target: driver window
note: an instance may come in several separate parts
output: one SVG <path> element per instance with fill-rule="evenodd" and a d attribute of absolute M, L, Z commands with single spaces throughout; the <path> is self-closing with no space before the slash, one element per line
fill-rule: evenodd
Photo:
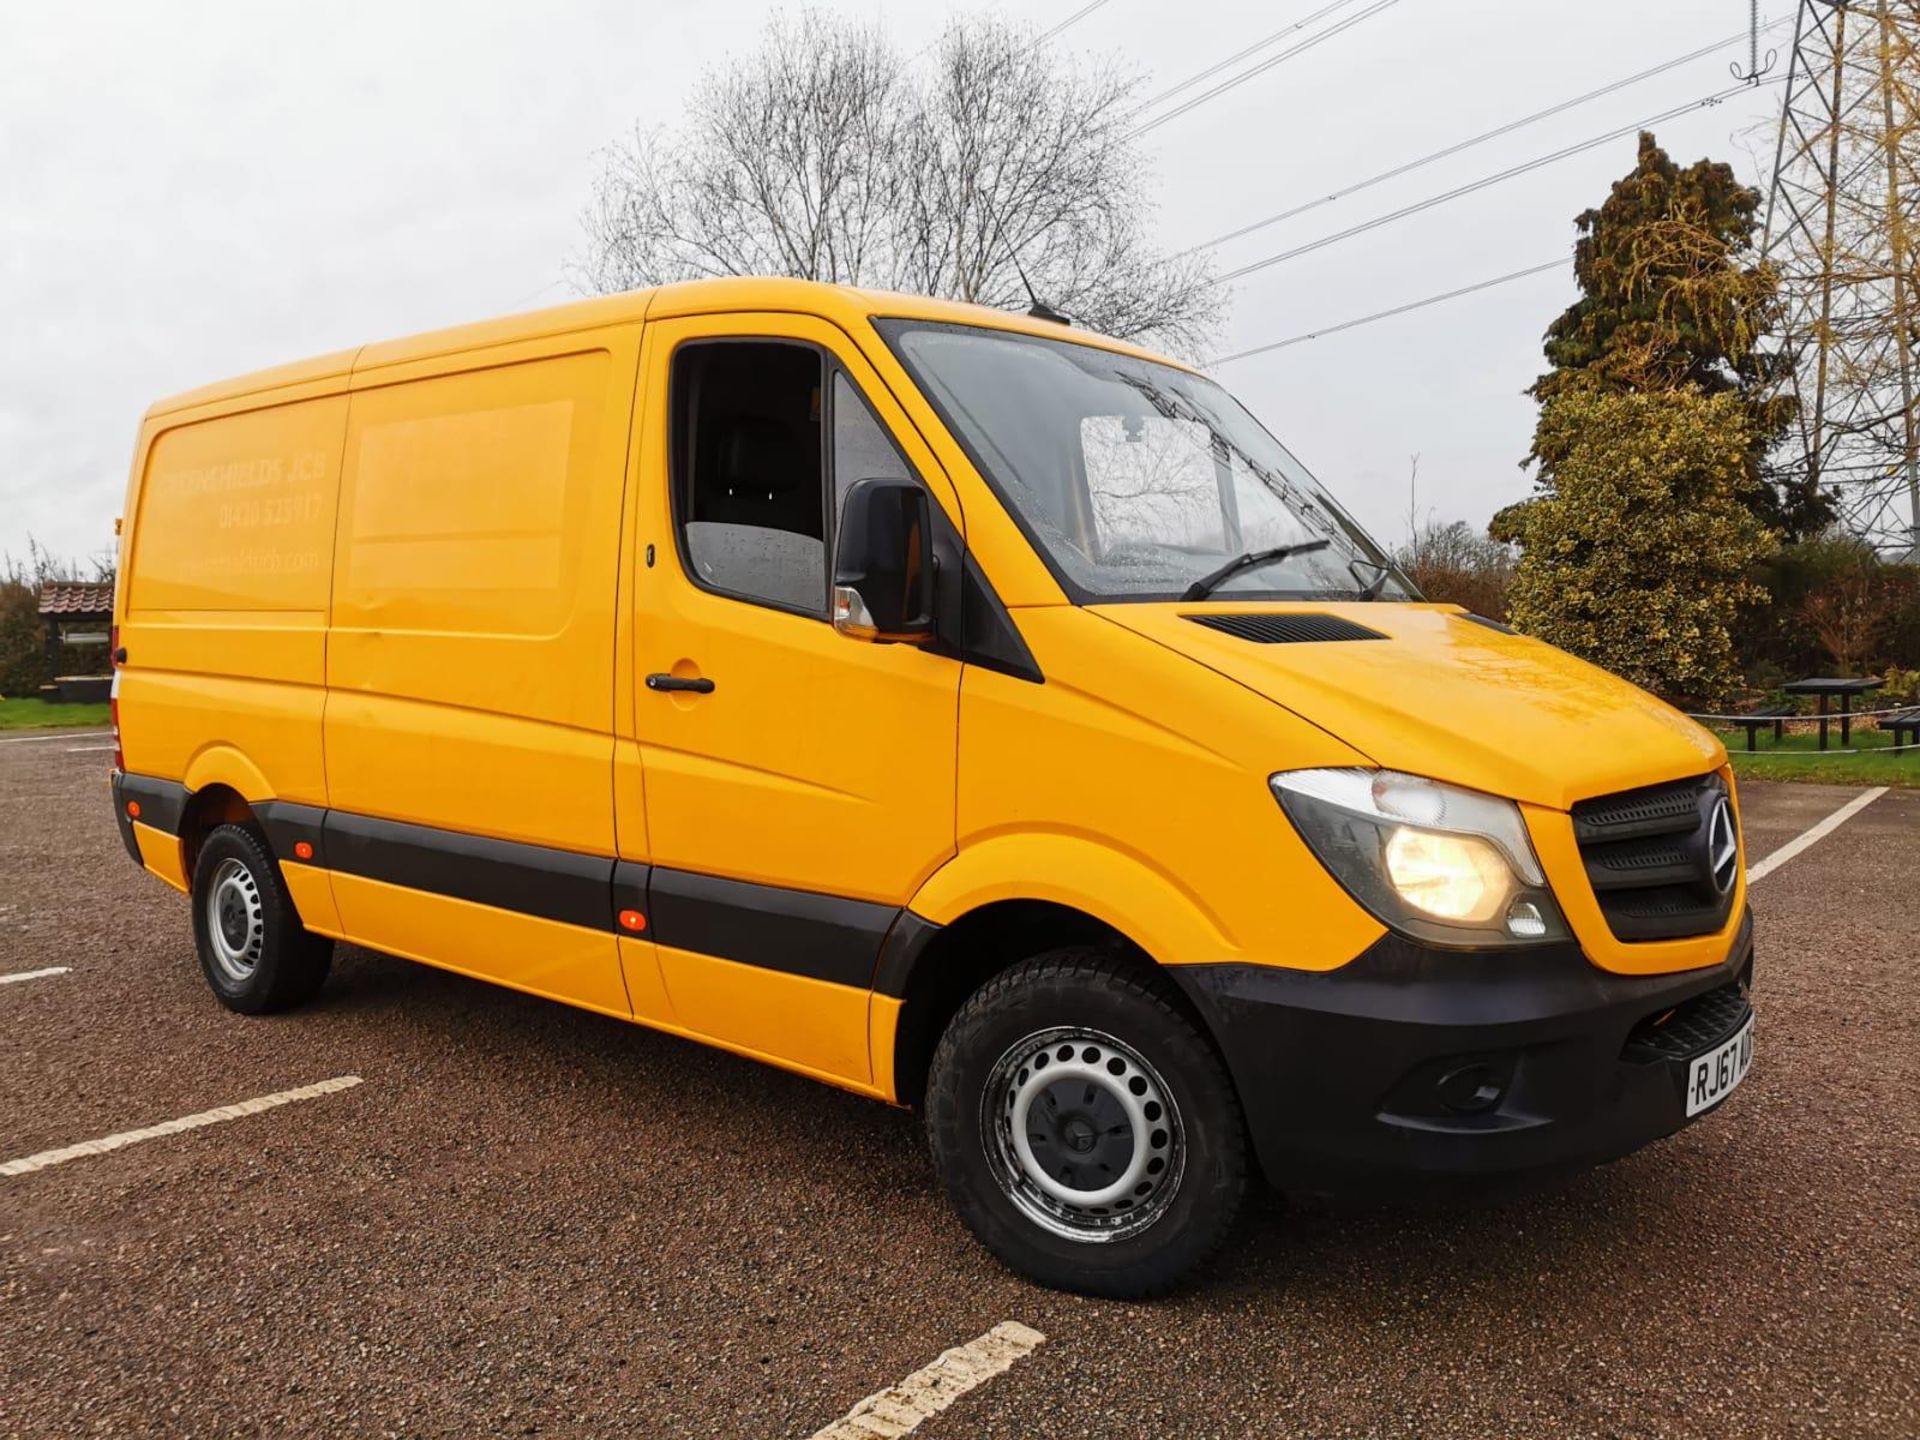
<path fill-rule="evenodd" d="M 717 341 L 685 345 L 674 356 L 672 375 L 674 501 L 683 557 L 691 577 L 703 587 L 746 600 L 824 616 L 827 589 L 821 412 L 823 357 L 811 346 L 771 341 Z"/>

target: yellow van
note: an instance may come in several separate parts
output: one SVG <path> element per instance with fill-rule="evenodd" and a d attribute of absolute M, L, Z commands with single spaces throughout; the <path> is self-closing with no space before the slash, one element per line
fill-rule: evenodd
<path fill-rule="evenodd" d="M 1005 1262 L 1045 1283 L 1116 1296 L 1162 1291 L 1223 1241 L 1254 1167 L 1285 1189 L 1332 1191 L 1564 1169 L 1622 1155 L 1720 1103 L 1752 1059 L 1751 940 L 1733 782 L 1722 746 L 1688 719 L 1618 679 L 1457 607 L 1429 604 L 1313 477 L 1220 387 L 1184 365 L 1041 318 L 802 282 L 744 279 L 674 285 L 349 351 L 174 397 L 148 412 L 131 469 L 117 604 L 114 808 L 131 856 L 190 899 L 199 963 L 221 1003 L 254 1014 L 312 999 L 340 939 L 694 1038 L 924 1113 L 935 1163 L 966 1223 Z"/>

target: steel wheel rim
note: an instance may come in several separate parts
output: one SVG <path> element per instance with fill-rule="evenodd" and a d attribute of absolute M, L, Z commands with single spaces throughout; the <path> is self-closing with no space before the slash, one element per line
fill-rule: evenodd
<path fill-rule="evenodd" d="M 1109 1034 L 1083 1027 L 1057 1027 L 1027 1035 L 1004 1051 L 991 1070 L 982 1097 L 982 1134 L 989 1165 L 1004 1196 L 1029 1219 L 1053 1234 L 1081 1243 L 1106 1243 L 1136 1235 L 1160 1219 L 1177 1195 L 1185 1160 L 1184 1132 L 1178 1108 L 1160 1075 L 1138 1052 Z"/>
<path fill-rule="evenodd" d="M 236 858 L 222 859 L 211 879 L 205 904 L 205 921 L 209 947 L 218 970 L 229 980 L 243 984 L 255 974 L 264 944 L 264 912 L 259 886 L 248 866 Z"/>

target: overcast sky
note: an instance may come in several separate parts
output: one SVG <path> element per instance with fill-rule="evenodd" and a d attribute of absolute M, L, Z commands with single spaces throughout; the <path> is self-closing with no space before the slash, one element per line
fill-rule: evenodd
<path fill-rule="evenodd" d="M 570 298 L 562 279 L 600 147 L 636 123 L 671 125 L 698 70 L 751 46 L 768 9 L 763 0 L 542 0 L 537 3 L 145 3 L 0 6 L 0 549 L 19 557 L 30 533 L 61 555 L 85 556 L 110 544 L 140 413 L 158 396 L 268 364 Z M 1151 132 L 1164 243 L 1179 249 L 1739 32 L 1743 0 L 1401 0 L 1343 34 Z M 1568 268 L 1219 368 L 1217 374 L 1389 544 L 1407 533 L 1409 456 L 1419 453 L 1419 511 L 1478 522 L 1523 493 L 1541 330 L 1574 293 Z M 1569 254 L 1573 218 L 1633 163 L 1631 136 L 1250 276 L 1236 285 L 1225 355 Z M 1258 259 L 1726 88 L 1744 43 L 1223 247 L 1223 270 Z M 1052 42 L 1065 52 L 1111 56 L 1143 72 L 1151 95 L 1321 7 L 1325 0 L 1108 0 Z M 1661 124 L 1657 133 L 1677 159 L 1727 158 L 1754 181 L 1779 91 L 1769 87 Z M 909 54 L 963 6 L 850 0 L 841 8 L 878 18 Z M 1085 0 L 1040 0 L 1000 10 L 1046 28 Z"/>

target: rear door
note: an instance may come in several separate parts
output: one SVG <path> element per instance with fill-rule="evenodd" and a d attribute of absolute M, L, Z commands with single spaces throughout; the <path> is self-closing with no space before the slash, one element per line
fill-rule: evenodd
<path fill-rule="evenodd" d="M 614 637 L 624 474 L 640 330 L 636 326 L 474 350 L 455 359 L 366 353 L 353 382 L 337 530 L 324 730 L 329 806 L 324 845 L 344 929 L 355 940 L 607 1012 L 630 1015 L 614 937 L 612 912 Z"/>
<path fill-rule="evenodd" d="M 849 338 L 825 321 L 788 314 L 734 314 L 653 321 L 648 328 L 633 645 L 635 728 L 644 761 L 651 931 L 677 1022 L 704 1035 L 838 1079 L 868 1082 L 867 1007 L 874 963 L 886 931 L 923 880 L 954 852 L 955 752 L 961 662 L 910 645 L 871 645 L 841 637 L 826 619 L 837 494 L 862 477 L 915 477 L 958 528 L 959 505 L 931 454 Z"/>

